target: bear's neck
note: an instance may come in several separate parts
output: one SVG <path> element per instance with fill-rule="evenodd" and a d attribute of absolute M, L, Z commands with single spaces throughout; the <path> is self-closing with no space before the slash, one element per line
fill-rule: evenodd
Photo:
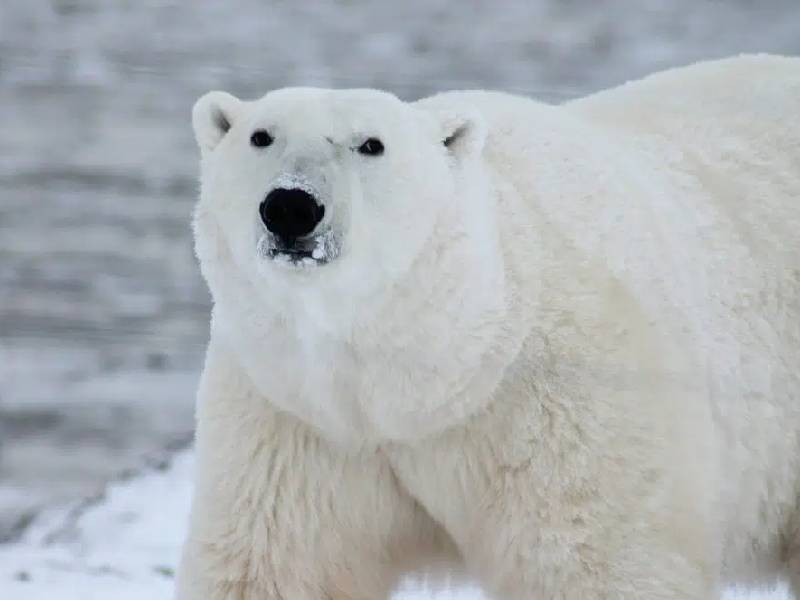
<path fill-rule="evenodd" d="M 515 287 L 514 274 L 520 265 L 508 265 L 513 258 L 498 243 L 502 232 L 495 232 L 478 244 L 467 238 L 453 240 L 429 253 L 435 260 L 421 258 L 379 306 L 352 310 L 354 317 L 349 326 L 332 329 L 321 326 L 320 315 L 305 315 L 302 302 L 289 313 L 265 314 L 256 307 L 228 306 L 218 300 L 215 328 L 237 352 L 244 370 L 268 403 L 299 418 L 333 440 L 353 444 L 412 441 L 448 428 L 484 407 L 522 344 L 527 326 L 521 319 L 517 305 L 523 293 Z"/>

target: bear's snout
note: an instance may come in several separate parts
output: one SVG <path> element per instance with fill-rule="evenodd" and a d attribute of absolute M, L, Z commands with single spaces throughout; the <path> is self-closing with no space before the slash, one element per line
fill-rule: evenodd
<path fill-rule="evenodd" d="M 260 206 L 260 216 L 267 230 L 277 236 L 284 245 L 288 247 L 292 246 L 297 239 L 308 235 L 314 230 L 324 216 L 325 208 L 313 195 L 304 190 L 296 188 L 277 188 L 269 192 Z"/>

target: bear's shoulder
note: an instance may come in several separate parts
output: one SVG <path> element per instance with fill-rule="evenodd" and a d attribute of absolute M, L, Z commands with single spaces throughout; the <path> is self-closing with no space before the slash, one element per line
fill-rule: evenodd
<path fill-rule="evenodd" d="M 659 123 L 674 126 L 686 123 L 706 124 L 732 118 L 739 113 L 748 116 L 762 114 L 764 110 L 782 112 L 787 118 L 797 114 L 797 99 L 800 95 L 800 58 L 761 54 L 739 56 L 678 67 L 565 103 L 564 107 L 577 116 L 620 125 L 645 129 L 657 127 Z"/>

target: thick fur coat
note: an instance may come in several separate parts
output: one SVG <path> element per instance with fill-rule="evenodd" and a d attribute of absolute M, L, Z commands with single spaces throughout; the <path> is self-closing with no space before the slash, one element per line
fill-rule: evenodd
<path fill-rule="evenodd" d="M 705 63 L 666 72 L 559 106 L 492 92 L 450 92 L 409 104 L 375 90 L 285 89 L 250 102 L 216 91 L 198 100 L 192 117 L 202 156 L 202 190 L 195 221 L 197 252 L 215 302 L 207 360 L 198 395 L 197 481 L 189 534 L 178 579 L 178 600 L 373 600 L 387 597 L 403 570 L 441 564 L 465 569 L 499 600 L 562 599 L 709 600 L 730 583 L 763 582 L 786 573 L 800 599 L 800 59 L 754 56 Z M 301 187 L 324 211 L 313 257 L 283 250 L 258 208 L 273 189 Z M 268 132 L 268 146 L 254 147 L 254 131 Z M 363 145 L 368 138 L 382 141 L 381 154 Z"/>

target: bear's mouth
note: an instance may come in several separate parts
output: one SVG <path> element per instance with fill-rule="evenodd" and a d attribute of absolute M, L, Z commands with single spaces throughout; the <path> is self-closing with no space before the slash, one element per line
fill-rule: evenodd
<path fill-rule="evenodd" d="M 328 261 L 323 257 L 315 257 L 313 251 L 291 247 L 285 248 L 270 248 L 267 253 L 268 257 L 279 262 L 288 262 L 294 264 L 323 264 Z"/>
<path fill-rule="evenodd" d="M 259 253 L 276 263 L 297 267 L 306 266 L 319 266 L 327 264 L 339 255 L 339 245 L 337 239 L 332 230 L 330 229 L 305 238 L 301 238 L 289 241 L 283 240 L 270 233 L 266 233 L 259 242 Z"/>

